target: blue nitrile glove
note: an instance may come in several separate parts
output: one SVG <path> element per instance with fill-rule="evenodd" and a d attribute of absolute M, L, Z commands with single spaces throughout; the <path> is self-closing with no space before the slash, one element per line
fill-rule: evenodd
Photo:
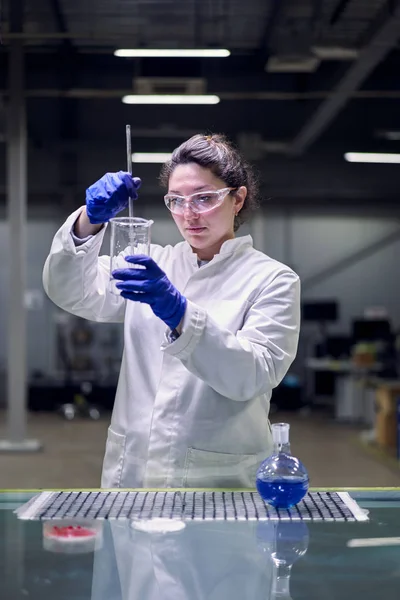
<path fill-rule="evenodd" d="M 103 223 L 114 217 L 128 206 L 129 197 L 136 201 L 138 195 L 137 191 L 141 184 L 140 178 L 131 176 L 128 172 L 120 171 L 116 173 L 107 173 L 100 179 L 86 190 L 86 209 L 89 220 L 92 224 L 96 224 Z"/>
<path fill-rule="evenodd" d="M 118 269 L 112 272 L 113 278 L 123 280 L 115 286 L 121 290 L 121 296 L 130 300 L 146 303 L 150 305 L 155 315 L 165 322 L 171 330 L 175 329 L 180 322 L 185 312 L 186 308 L 187 300 L 175 287 L 153 259 L 146 255 L 135 255 L 124 257 L 127 262 L 136 264 L 145 267 L 145 269 L 128 268 L 126 269 Z"/>

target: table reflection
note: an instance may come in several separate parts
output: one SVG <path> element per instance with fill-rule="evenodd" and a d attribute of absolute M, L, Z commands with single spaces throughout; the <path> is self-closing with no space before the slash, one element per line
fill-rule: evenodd
<path fill-rule="evenodd" d="M 280 590 L 288 590 L 291 565 L 306 552 L 308 545 L 308 529 L 305 523 L 260 523 L 236 522 L 234 529 L 230 523 L 187 522 L 181 530 L 159 533 L 155 531 L 142 531 L 137 528 L 135 522 L 111 521 L 103 524 L 102 548 L 95 553 L 92 592 L 92 600 L 201 600 L 205 599 L 232 600 L 265 600 L 280 596 Z M 282 586 L 284 580 L 288 586 Z"/>

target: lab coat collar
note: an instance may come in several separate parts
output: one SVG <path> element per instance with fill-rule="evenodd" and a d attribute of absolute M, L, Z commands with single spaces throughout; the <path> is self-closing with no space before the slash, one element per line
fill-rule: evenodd
<path fill-rule="evenodd" d="M 241 236 L 231 239 L 225 241 L 222 245 L 219 253 L 215 255 L 213 259 L 209 262 L 216 262 L 221 260 L 247 247 L 253 247 L 253 240 L 251 235 L 244 235 L 246 236 Z M 188 255 L 190 260 L 193 265 L 198 266 L 197 260 L 198 260 L 197 254 L 193 251 L 191 247 L 187 241 L 184 242 L 185 250 Z"/>

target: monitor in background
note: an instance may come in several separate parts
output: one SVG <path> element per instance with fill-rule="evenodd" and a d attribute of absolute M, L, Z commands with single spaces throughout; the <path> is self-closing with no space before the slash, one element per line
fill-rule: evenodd
<path fill-rule="evenodd" d="M 340 335 L 329 335 L 319 342 L 315 347 L 315 358 L 329 358 L 339 360 L 345 360 L 350 358 L 352 341 L 350 336 Z"/>
<path fill-rule="evenodd" d="M 392 335 L 390 322 L 386 319 L 373 320 L 371 319 L 356 319 L 352 321 L 352 333 L 353 343 L 364 342 L 375 342 L 390 339 Z"/>
<path fill-rule="evenodd" d="M 328 356 L 337 359 L 344 359 L 349 357 L 351 352 L 351 340 L 350 336 L 338 335 L 332 335 L 326 338 L 326 351 Z"/>
<path fill-rule="evenodd" d="M 320 301 L 306 302 L 302 304 L 302 320 L 310 322 L 335 322 L 338 318 L 338 302 L 329 300 L 331 301 Z"/>

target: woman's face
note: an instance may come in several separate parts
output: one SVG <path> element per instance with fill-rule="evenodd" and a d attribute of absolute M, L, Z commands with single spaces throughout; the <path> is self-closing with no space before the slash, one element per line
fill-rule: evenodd
<path fill-rule="evenodd" d="M 171 213 L 181 234 L 197 254 L 200 260 L 211 260 L 219 251 L 224 241 L 234 238 L 234 217 L 242 208 L 247 192 L 246 188 L 242 186 L 236 192 L 227 195 L 221 205 L 208 212 L 197 214 L 190 208 L 189 203 L 186 203 L 183 215 Z M 201 167 L 195 163 L 190 163 L 183 165 L 178 165 L 172 173 L 169 179 L 168 193 L 184 196 L 188 196 L 196 192 L 216 190 L 228 187 L 225 182 L 214 175 L 209 169 Z"/>

